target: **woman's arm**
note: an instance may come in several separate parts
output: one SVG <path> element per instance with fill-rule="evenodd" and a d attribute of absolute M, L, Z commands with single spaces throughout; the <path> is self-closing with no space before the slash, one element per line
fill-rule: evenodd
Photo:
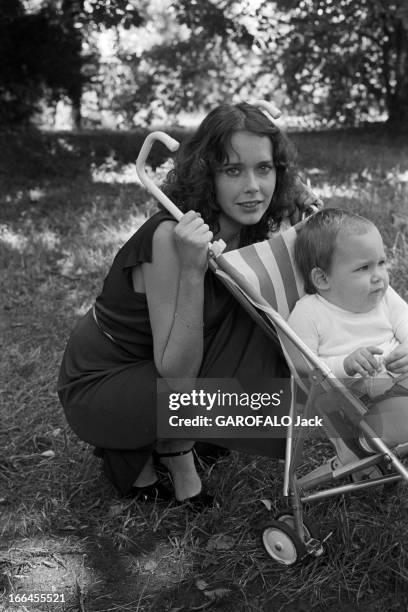
<path fill-rule="evenodd" d="M 176 226 L 171 220 L 160 224 L 154 234 L 152 249 L 152 263 L 143 263 L 142 268 L 153 338 L 154 360 L 160 375 L 166 378 L 195 378 L 201 365 L 203 354 L 203 327 L 204 277 L 208 263 L 208 244 L 212 239 L 213 235 L 198 213 L 189 210 Z"/>

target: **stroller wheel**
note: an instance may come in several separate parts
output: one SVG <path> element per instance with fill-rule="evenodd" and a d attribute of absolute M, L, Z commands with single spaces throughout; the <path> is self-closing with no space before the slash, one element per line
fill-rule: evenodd
<path fill-rule="evenodd" d="M 285 566 L 292 566 L 301 560 L 306 555 L 306 549 L 295 530 L 282 521 L 271 521 L 263 528 L 262 537 L 262 543 L 268 555 L 275 561 Z"/>
<path fill-rule="evenodd" d="M 325 552 L 320 540 L 320 529 L 312 522 L 303 518 L 304 540 L 303 544 L 308 555 L 315 558 L 319 557 Z M 288 526 L 298 535 L 296 528 L 294 515 L 289 511 L 285 511 L 278 514 L 275 519 L 279 522 L 282 522 Z"/>
<path fill-rule="evenodd" d="M 306 541 L 312 538 L 318 538 L 319 536 L 318 529 L 316 525 L 312 523 L 308 520 L 303 519 L 303 523 L 305 539 Z M 293 514 L 288 511 L 282 511 L 276 517 L 276 521 L 283 522 L 294 530 L 296 530 L 295 524 L 295 520 Z"/>

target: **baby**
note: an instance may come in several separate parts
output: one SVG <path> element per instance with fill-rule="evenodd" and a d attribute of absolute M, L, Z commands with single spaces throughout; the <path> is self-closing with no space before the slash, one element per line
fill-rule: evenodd
<path fill-rule="evenodd" d="M 408 373 L 408 305 L 389 285 L 384 245 L 379 231 L 372 222 L 358 215 L 332 208 L 322 210 L 311 216 L 298 232 L 295 248 L 295 259 L 304 280 L 306 295 L 298 301 L 288 320 L 290 325 L 304 342 L 326 363 L 337 377 L 343 379 L 359 376 L 373 376 L 385 369 L 394 375 Z"/>
<path fill-rule="evenodd" d="M 299 230 L 295 245 L 295 259 L 304 280 L 306 295 L 298 301 L 288 320 L 289 324 L 310 349 L 323 360 L 337 377 L 357 390 L 360 396 L 380 397 L 386 392 L 397 395 L 393 400 L 391 419 L 375 407 L 372 417 L 388 443 L 394 443 L 402 424 L 407 429 L 408 418 L 405 398 L 400 397 L 405 385 L 400 382 L 408 371 L 408 305 L 389 285 L 384 245 L 379 231 L 372 222 L 358 215 L 328 207 L 311 216 Z M 343 464 L 350 460 L 341 441 L 332 440 L 336 447 L 339 458 Z"/>

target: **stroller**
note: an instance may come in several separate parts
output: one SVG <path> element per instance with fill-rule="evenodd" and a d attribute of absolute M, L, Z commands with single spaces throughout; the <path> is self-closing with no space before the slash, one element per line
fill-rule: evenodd
<path fill-rule="evenodd" d="M 407 426 L 389 439 L 383 440 L 377 426 L 381 426 L 381 413 L 387 399 L 376 405 L 376 419 L 372 420 L 365 404 L 336 378 L 327 366 L 303 343 L 286 323 L 286 319 L 297 301 L 303 294 L 303 286 L 293 259 L 296 225 L 268 240 L 222 254 L 224 246 L 221 241 L 209 245 L 213 254 L 208 265 L 234 296 L 273 341 L 279 340 L 291 373 L 291 404 L 286 435 L 286 447 L 283 486 L 283 497 L 287 500 L 288 510 L 271 519 L 262 529 L 262 542 L 265 550 L 272 559 L 283 566 L 290 566 L 308 557 L 319 557 L 323 552 L 324 539 L 320 540 L 304 516 L 303 504 L 333 496 L 408 479 L 408 471 L 401 461 L 408 455 Z M 336 457 L 327 461 L 302 477 L 298 475 L 308 428 L 294 426 L 298 419 L 309 419 L 317 414 L 322 417 L 324 433 L 336 446 L 336 442 L 346 449 L 351 460 L 340 464 Z M 153 142 L 159 140 L 174 152 L 179 144 L 163 132 L 153 132 L 146 138 L 136 162 L 137 172 L 142 183 L 178 221 L 183 214 L 146 174 L 145 163 Z M 350 479 L 345 485 L 337 482 L 346 478 Z M 369 478 L 361 478 L 361 474 L 369 474 Z"/>

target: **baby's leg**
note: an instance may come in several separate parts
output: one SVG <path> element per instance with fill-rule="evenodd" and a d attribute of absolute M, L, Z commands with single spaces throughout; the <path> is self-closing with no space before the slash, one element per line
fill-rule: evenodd
<path fill-rule="evenodd" d="M 339 437 L 329 438 L 334 447 L 335 448 L 338 460 L 338 464 L 342 466 L 346 465 L 361 458 L 355 450 L 351 448 L 351 445 L 346 443 L 343 439 Z"/>
<path fill-rule="evenodd" d="M 397 445 L 408 441 L 408 396 L 396 396 L 378 402 L 370 409 L 365 421 L 388 446 L 393 447 Z M 368 444 L 371 442 L 367 439 Z"/>
<path fill-rule="evenodd" d="M 367 394 L 366 383 L 372 379 L 358 379 L 351 387 L 353 393 L 368 405 L 369 412 L 364 420 L 374 431 L 377 437 L 381 438 L 387 445 L 392 447 L 404 442 L 408 441 L 408 375 L 404 375 L 392 379 L 393 383 L 390 388 L 388 380 L 378 378 L 378 382 L 384 385 L 378 387 L 377 391 L 383 391 L 375 400 L 375 395 Z M 351 461 L 353 454 L 345 443 L 341 440 L 332 440 L 342 463 Z M 363 440 L 363 448 L 369 452 L 373 449 L 368 440 Z M 363 388 L 359 387 L 363 382 Z"/>
<path fill-rule="evenodd" d="M 364 420 L 382 440 L 386 444 L 391 448 L 408 441 L 408 397 L 403 397 L 399 396 L 377 402 L 370 410 Z M 331 441 L 335 447 L 339 464 L 344 466 L 362 457 L 362 454 L 356 453 L 340 438 L 331 438 Z M 353 474 L 353 480 L 357 481 L 381 477 L 382 473 L 378 467 L 373 466 L 359 471 Z M 376 452 L 376 448 L 370 443 L 370 439 L 362 437 L 362 446 L 368 451 Z"/>

